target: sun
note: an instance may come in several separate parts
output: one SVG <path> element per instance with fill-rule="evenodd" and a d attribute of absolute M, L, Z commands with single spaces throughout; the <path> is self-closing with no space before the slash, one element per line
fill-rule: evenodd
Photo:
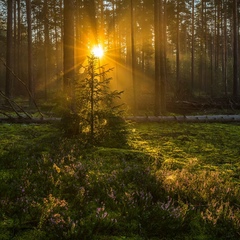
<path fill-rule="evenodd" d="M 104 51 L 101 45 L 96 45 L 98 46 L 94 46 L 92 50 L 92 54 L 96 57 L 100 58 L 104 55 Z"/>

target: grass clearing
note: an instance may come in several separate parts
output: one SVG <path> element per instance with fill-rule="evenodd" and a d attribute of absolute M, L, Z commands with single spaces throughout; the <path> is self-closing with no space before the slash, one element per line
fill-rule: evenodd
<path fill-rule="evenodd" d="M 133 147 L 142 149 L 154 155 L 154 153 L 161 154 L 163 158 L 163 163 L 170 164 L 175 162 L 179 165 L 185 166 L 194 162 L 201 169 L 205 169 L 225 171 L 232 170 L 234 174 L 236 174 L 235 170 L 239 168 L 240 158 L 240 145 L 239 141 L 240 135 L 240 125 L 236 124 L 207 124 L 203 123 L 199 124 L 182 124 L 174 123 L 166 124 L 168 123 L 161 124 L 154 123 L 150 124 L 137 124 L 137 128 L 138 137 L 136 141 L 133 140 Z"/>
<path fill-rule="evenodd" d="M 0 239 L 135 239 L 238 239 L 240 231 L 240 192 L 239 188 L 240 180 L 240 140 L 240 124 L 213 124 L 143 123 L 130 125 L 130 133 L 128 141 L 128 147 L 116 148 L 97 147 L 89 149 L 78 139 L 66 139 L 51 125 L 14 125 L 4 124 L 0 125 L 0 209 Z"/>

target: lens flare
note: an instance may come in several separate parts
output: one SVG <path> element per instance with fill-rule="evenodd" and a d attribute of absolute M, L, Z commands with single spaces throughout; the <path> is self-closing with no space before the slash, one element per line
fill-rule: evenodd
<path fill-rule="evenodd" d="M 92 51 L 92 54 L 96 57 L 100 58 L 104 55 L 104 51 L 102 47 L 103 46 L 98 45 L 94 47 Z"/>

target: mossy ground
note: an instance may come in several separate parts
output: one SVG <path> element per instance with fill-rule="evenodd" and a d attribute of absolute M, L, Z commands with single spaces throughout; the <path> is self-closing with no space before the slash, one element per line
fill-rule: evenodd
<path fill-rule="evenodd" d="M 97 239 L 112 240 L 129 239 L 133 240 L 144 239 L 238 239 L 240 229 L 240 192 L 239 188 L 240 180 L 240 140 L 240 124 L 211 124 L 145 123 L 143 124 L 131 124 L 127 147 L 124 143 L 123 148 L 99 147 L 89 148 L 79 139 L 65 139 L 53 125 L 30 125 L 4 124 L 0 125 L 0 239 Z"/>

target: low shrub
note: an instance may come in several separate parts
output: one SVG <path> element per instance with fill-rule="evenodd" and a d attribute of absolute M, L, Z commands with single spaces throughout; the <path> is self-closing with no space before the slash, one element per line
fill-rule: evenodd
<path fill-rule="evenodd" d="M 77 138 L 59 138 L 50 144 L 50 134 L 48 141 L 43 141 L 44 137 L 38 132 L 39 142 L 35 138 L 36 148 L 32 146 L 30 152 L 24 151 L 24 143 L 27 139 L 24 130 L 24 140 L 19 136 L 21 142 L 16 149 L 20 149 L 18 156 L 10 158 L 12 168 L 6 167 L 6 162 L 1 165 L 0 174 L 1 183 L 0 188 L 0 239 L 44 239 L 48 240 L 65 239 L 170 239 L 238 239 L 240 226 L 240 199 L 240 193 L 237 179 L 228 177 L 235 175 L 231 172 L 201 167 L 198 161 L 184 159 L 178 168 L 170 161 L 166 161 L 166 153 L 163 145 L 159 145 L 160 139 L 154 130 L 153 135 L 157 140 L 156 146 L 147 144 L 152 140 L 149 135 L 137 134 L 131 136 L 132 145 L 124 148 L 87 147 Z M 9 156 L 13 146 L 4 152 L 0 157 Z M 169 140 L 165 146 L 167 150 L 174 140 Z M 186 152 L 178 150 L 179 155 L 186 156 Z M 34 136 L 34 130 L 26 132 Z"/>

